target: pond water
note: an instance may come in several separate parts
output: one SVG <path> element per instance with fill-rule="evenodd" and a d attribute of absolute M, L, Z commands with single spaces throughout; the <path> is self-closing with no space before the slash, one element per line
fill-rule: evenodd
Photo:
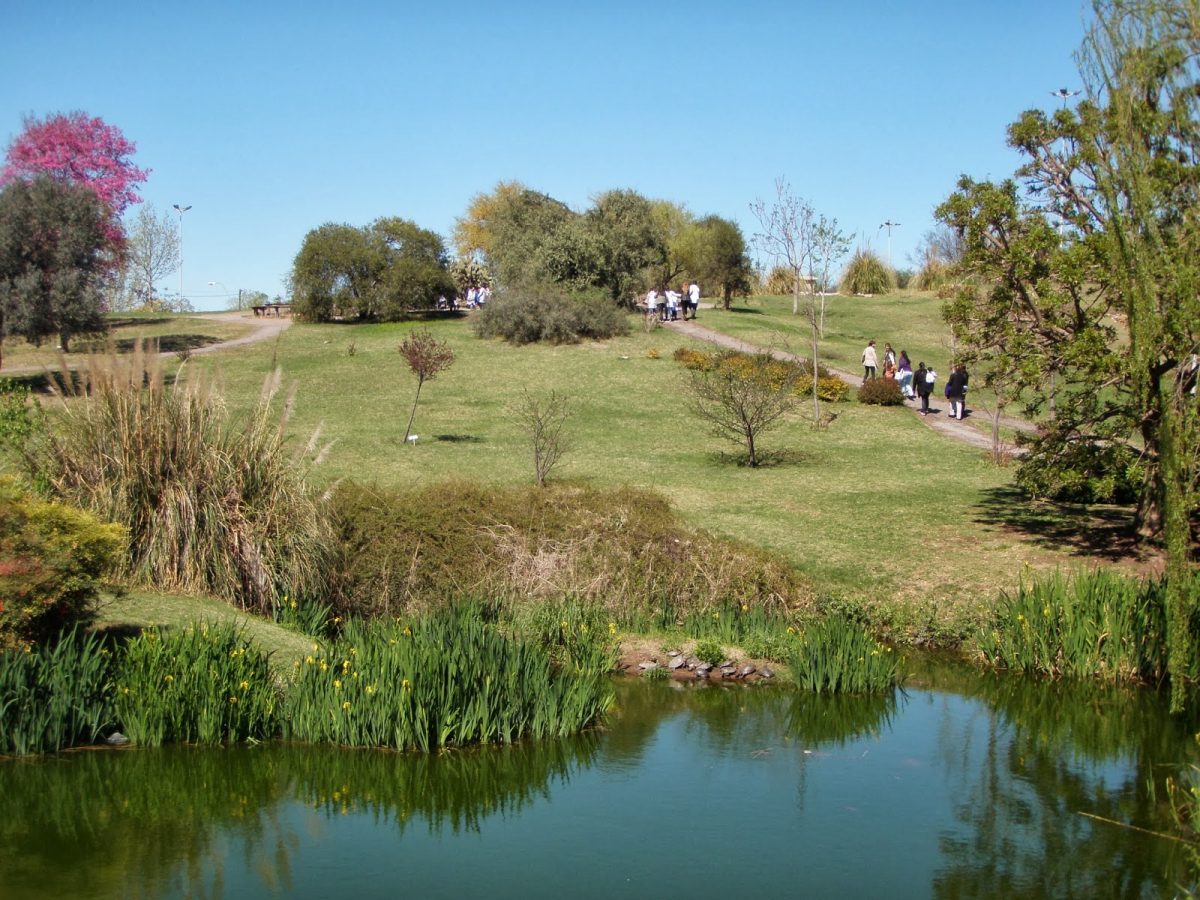
<path fill-rule="evenodd" d="M 922 670 L 894 699 L 827 698 L 778 687 L 696 687 L 628 680 L 618 684 L 618 708 L 607 728 L 575 739 L 429 756 L 273 744 L 230 749 L 82 750 L 43 760 L 0 763 L 0 898 L 97 897 L 687 897 L 1153 897 L 1171 895 L 1194 878 L 1181 844 L 1083 814 L 1154 830 L 1169 831 L 1164 792 L 1147 788 L 1195 761 L 1194 723 L 1173 721 L 1150 692 L 1038 683 L 912 660 Z"/>

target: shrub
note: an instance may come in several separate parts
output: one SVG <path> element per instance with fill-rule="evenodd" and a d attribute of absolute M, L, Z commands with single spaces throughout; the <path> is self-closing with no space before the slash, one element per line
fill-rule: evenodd
<path fill-rule="evenodd" d="M 898 683 L 898 660 L 891 648 L 879 643 L 856 622 L 838 615 L 828 615 L 812 623 L 799 637 L 791 655 L 790 665 L 796 684 L 807 690 L 832 693 L 870 693 L 888 691 Z"/>
<path fill-rule="evenodd" d="M 894 275 L 879 257 L 871 251 L 859 249 L 855 253 L 843 274 L 839 286 L 839 293 L 846 295 L 863 294 L 887 294 L 894 285 Z"/>
<path fill-rule="evenodd" d="M 697 641 L 692 654 L 701 661 L 715 666 L 726 659 L 725 653 L 722 647 L 717 641 L 710 639 L 705 639 Z"/>
<path fill-rule="evenodd" d="M 144 632 L 126 645 L 117 667 L 113 692 L 115 715 L 126 735 L 136 743 L 153 746 L 169 742 L 215 744 L 273 737 L 276 733 L 279 698 L 267 655 L 250 642 L 235 624 L 196 624 L 181 630 L 156 629 Z"/>
<path fill-rule="evenodd" d="M 316 503 L 306 490 L 305 475 L 313 457 L 316 436 L 298 453 L 288 453 L 284 438 L 289 402 L 280 417 L 274 410 L 281 379 L 278 370 L 267 379 L 257 406 L 241 421 L 229 416 L 222 397 L 201 374 L 189 370 L 168 385 L 158 356 L 144 354 L 139 346 L 129 358 L 91 357 L 79 383 L 71 372 L 62 373 L 63 403 L 46 425 L 25 444 L 24 462 L 31 476 L 59 496 L 105 519 L 125 524 L 129 530 L 129 553 L 123 569 L 133 578 L 166 590 L 210 592 L 266 614 L 279 593 L 318 595 L 322 589 L 328 530 Z"/>
<path fill-rule="evenodd" d="M 25 652 L 18 650 L 0 650 L 0 755 L 56 752 L 74 745 L 94 742 L 112 721 L 112 709 L 107 690 L 110 676 L 109 654 L 96 637 L 72 630 L 56 642 L 38 646 Z"/>
<path fill-rule="evenodd" d="M 727 602 L 753 607 L 802 604 L 809 600 L 808 588 L 791 566 L 767 553 L 683 524 L 660 494 L 628 488 L 606 490 L 563 484 L 535 487 L 487 487 L 461 482 L 442 483 L 411 491 L 369 488 L 345 481 L 330 498 L 336 546 L 332 600 L 341 616 L 392 615 L 442 606 L 461 596 L 487 596 L 503 603 L 544 602 L 568 597 L 602 607 L 605 618 L 623 628 L 663 627 L 694 610 L 712 610 Z"/>
<path fill-rule="evenodd" d="M 1141 494 L 1144 476 L 1144 468 L 1137 452 L 1124 444 L 1101 442 L 1083 439 L 1069 439 L 1035 448 L 1022 458 L 1016 473 L 1016 484 L 1033 498 L 1067 502 L 1090 503 L 1133 503 Z"/>
<path fill-rule="evenodd" d="M 604 339 L 627 334 L 630 329 L 627 315 L 604 296 L 571 294 L 554 287 L 532 287 L 499 295 L 472 315 L 472 324 L 477 335 L 482 338 L 499 337 L 514 343 L 523 344 L 542 341 L 555 344 L 576 343 L 585 339 Z"/>
<path fill-rule="evenodd" d="M 836 377 L 819 377 L 817 386 L 818 396 L 822 401 L 831 402 L 842 402 L 848 398 L 850 391 L 850 385 Z M 797 379 L 794 390 L 799 396 L 810 397 L 812 392 L 812 380 L 811 375 L 804 375 Z"/>
<path fill-rule="evenodd" d="M 779 296 L 792 295 L 795 283 L 795 273 L 791 268 L 784 266 L 776 266 L 771 269 L 766 278 L 765 285 L 765 291 L 768 295 Z"/>
<path fill-rule="evenodd" d="M 597 721 L 613 702 L 612 689 L 605 677 L 554 671 L 549 655 L 541 648 L 505 637 L 485 619 L 479 606 L 466 605 L 408 621 L 349 625 L 327 654 L 317 652 L 298 665 L 297 681 L 289 694 L 286 734 L 297 739 L 354 746 L 380 746 L 427 751 L 444 747 L 488 743 L 511 743 L 522 738 L 572 735 Z"/>
<path fill-rule="evenodd" d="M 876 378 L 864 381 L 857 392 L 857 397 L 860 403 L 875 405 L 890 406 L 903 405 L 905 399 L 899 383 L 893 379 L 887 378 Z"/>
<path fill-rule="evenodd" d="M 0 647 L 45 639 L 87 616 L 100 587 L 102 578 L 119 565 L 126 538 L 125 529 L 118 525 L 102 523 L 92 515 L 64 504 L 35 499 L 20 489 L 12 478 L 0 478 Z"/>

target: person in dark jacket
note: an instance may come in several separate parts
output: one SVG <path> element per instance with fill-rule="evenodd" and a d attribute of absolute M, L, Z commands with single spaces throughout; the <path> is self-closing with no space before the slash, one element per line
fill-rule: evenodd
<path fill-rule="evenodd" d="M 923 360 L 914 374 L 914 386 L 921 401 L 920 415 L 925 416 L 929 413 L 929 398 L 933 390 L 933 383 L 936 378 L 936 373 L 931 369 L 927 369 Z"/>
<path fill-rule="evenodd" d="M 965 396 L 967 387 L 968 377 L 965 365 L 961 364 L 953 367 L 945 388 L 945 395 L 950 404 L 950 417 L 961 420 L 965 413 Z"/>

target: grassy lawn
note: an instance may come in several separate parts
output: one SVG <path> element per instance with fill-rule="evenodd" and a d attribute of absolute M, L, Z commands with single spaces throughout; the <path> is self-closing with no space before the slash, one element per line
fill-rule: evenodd
<path fill-rule="evenodd" d="M 569 426 L 575 446 L 554 477 L 611 485 L 651 486 L 668 496 L 689 523 L 776 550 L 795 563 L 822 593 L 860 597 L 932 624 L 959 618 L 1013 585 L 1025 564 L 1043 570 L 1078 560 L 1068 545 L 1007 489 L 1011 471 L 992 467 L 977 450 L 937 436 L 908 411 L 840 404 L 839 417 L 828 431 L 812 431 L 800 412 L 761 442 L 764 449 L 786 451 L 776 464 L 757 470 L 740 467 L 727 456 L 734 448 L 708 435 L 689 410 L 681 371 L 670 355 L 685 339 L 668 329 L 579 346 L 516 346 L 477 339 L 464 320 L 430 323 L 429 327 L 457 353 L 455 365 L 424 387 L 414 426 L 416 446 L 402 446 L 401 438 L 416 384 L 395 349 L 411 325 L 296 325 L 275 343 L 255 345 L 190 362 L 218 369 L 232 404 L 250 404 L 276 358 L 298 390 L 290 426 L 298 449 L 318 425 L 325 440 L 336 441 L 326 462 L 311 473 L 319 485 L 344 477 L 398 487 L 461 478 L 496 484 L 533 480 L 524 434 L 509 412 L 525 388 L 538 395 L 554 389 L 570 393 L 576 409 Z M 835 364 L 852 369 L 873 317 L 857 300 L 831 299 L 831 321 L 848 334 L 826 341 Z M 890 335 L 894 346 L 944 366 L 933 327 L 936 301 L 914 298 L 888 302 L 908 303 L 912 330 Z M 788 323 L 788 315 L 705 313 L 699 321 L 767 344 L 775 323 Z"/>
<path fill-rule="evenodd" d="M 112 342 L 119 352 L 128 352 L 139 339 L 156 341 L 160 349 L 167 352 L 198 349 L 210 344 L 239 337 L 249 332 L 252 326 L 226 321 L 201 314 L 186 315 L 148 313 L 121 313 L 108 316 L 111 329 L 107 336 L 80 336 L 71 341 L 69 359 L 80 357 L 90 352 L 103 351 L 108 342 Z M 0 373 L 26 367 L 56 366 L 58 362 L 57 339 L 48 339 L 39 348 L 16 337 L 8 337 L 3 343 L 3 366 Z"/>

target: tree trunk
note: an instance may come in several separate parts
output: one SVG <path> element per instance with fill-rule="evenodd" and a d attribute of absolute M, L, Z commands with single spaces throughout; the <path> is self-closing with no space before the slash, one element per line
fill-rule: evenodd
<path fill-rule="evenodd" d="M 411 426 L 414 419 L 417 406 L 419 400 L 419 396 L 424 379 L 419 379 L 416 394 L 406 429 L 404 439 L 404 443 L 408 444 L 408 439 L 411 433 Z"/>
<path fill-rule="evenodd" d="M 812 385 L 814 412 L 814 426 L 820 426 L 820 412 L 818 364 L 818 355 L 820 334 L 815 307 L 816 299 L 814 294 L 812 298 L 811 318 L 812 332 L 812 351 L 810 363 L 811 367 Z"/>

